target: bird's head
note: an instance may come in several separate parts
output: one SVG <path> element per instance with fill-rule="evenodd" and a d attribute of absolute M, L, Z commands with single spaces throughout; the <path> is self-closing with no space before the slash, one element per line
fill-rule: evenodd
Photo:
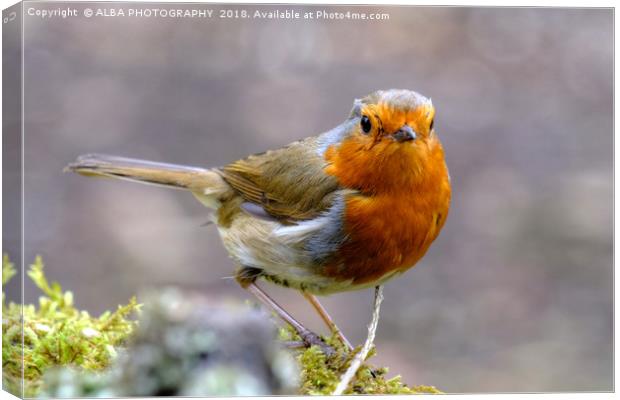
<path fill-rule="evenodd" d="M 356 100 L 349 119 L 352 127 L 348 134 L 338 146 L 333 146 L 325 155 L 330 164 L 326 172 L 337 176 L 343 185 L 373 192 L 387 190 L 404 185 L 408 186 L 420 180 L 427 174 L 431 173 L 435 163 L 439 162 L 444 166 L 443 151 L 434 130 L 435 110 L 430 99 L 413 91 L 392 89 L 377 91 L 361 99 Z"/>
<path fill-rule="evenodd" d="M 362 99 L 356 100 L 351 114 L 352 118 L 359 119 L 359 128 L 358 132 L 361 138 L 372 146 L 380 142 L 402 144 L 412 144 L 416 141 L 424 142 L 433 134 L 435 110 L 432 104 L 431 100 L 413 91 L 394 90 L 377 91 Z"/>

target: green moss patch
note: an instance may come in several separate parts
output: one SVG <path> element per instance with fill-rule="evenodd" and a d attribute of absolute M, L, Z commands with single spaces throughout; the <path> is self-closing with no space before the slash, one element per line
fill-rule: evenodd
<path fill-rule="evenodd" d="M 139 311 L 140 306 L 133 297 L 127 305 L 120 306 L 113 312 L 108 311 L 97 317 L 90 316 L 88 312 L 77 309 L 74 304 L 72 292 L 63 290 L 57 282 L 49 283 L 44 273 L 44 266 L 41 258 L 37 257 L 27 273 L 29 277 L 42 292 L 38 306 L 16 304 L 12 302 L 7 305 L 3 293 L 2 302 L 3 315 L 2 333 L 3 388 L 16 395 L 22 394 L 21 382 L 22 374 L 22 358 L 24 380 L 23 395 L 29 397 L 34 396 L 38 393 L 44 372 L 53 366 L 72 366 L 78 371 L 103 371 L 115 359 L 118 348 L 122 347 L 135 328 L 136 322 L 133 318 Z M 6 284 L 16 273 L 14 266 L 4 254 L 2 270 L 2 285 Z"/>

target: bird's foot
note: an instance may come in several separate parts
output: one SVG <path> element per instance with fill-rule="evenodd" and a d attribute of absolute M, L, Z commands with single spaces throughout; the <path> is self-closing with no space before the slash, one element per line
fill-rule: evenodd
<path fill-rule="evenodd" d="M 295 340 L 290 340 L 292 341 L 284 341 L 284 345 L 288 348 L 293 349 L 297 349 L 304 348 L 306 347 L 306 343 L 304 341 L 300 340 L 299 341 Z"/>
<path fill-rule="evenodd" d="M 326 343 L 316 334 L 308 330 L 303 331 L 298 333 L 301 338 L 305 344 L 309 347 L 314 345 L 319 347 L 327 357 L 331 356 L 336 353 L 335 349 Z"/>

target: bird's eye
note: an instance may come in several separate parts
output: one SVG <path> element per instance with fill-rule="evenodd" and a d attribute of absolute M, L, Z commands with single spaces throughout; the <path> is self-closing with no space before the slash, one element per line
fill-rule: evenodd
<path fill-rule="evenodd" d="M 430 132 L 433 130 L 434 126 L 434 117 L 431 121 L 429 129 L 429 133 Z"/>
<path fill-rule="evenodd" d="M 363 131 L 363 132 L 368 133 L 369 133 L 372 127 L 372 125 L 370 119 L 369 120 L 368 116 L 364 115 L 361 119 L 360 124 Z"/>

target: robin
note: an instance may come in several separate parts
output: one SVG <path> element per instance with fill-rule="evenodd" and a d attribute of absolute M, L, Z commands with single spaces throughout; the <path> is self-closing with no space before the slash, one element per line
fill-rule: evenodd
<path fill-rule="evenodd" d="M 146 161 L 121 157 L 93 154 L 81 156 L 66 168 L 83 175 L 107 177 L 188 190 L 204 205 L 215 210 L 212 216 L 227 252 L 237 265 L 236 280 L 297 330 L 306 343 L 313 344 L 320 340 L 271 299 L 256 283 L 259 278 L 301 291 L 329 327 L 340 336 L 347 347 L 352 348 L 315 296 L 378 286 L 408 270 L 422 258 L 438 235 L 448 216 L 451 194 L 450 180 L 441 143 L 434 129 L 435 110 L 430 99 L 410 90 L 386 90 L 376 92 L 355 101 L 350 115 L 343 123 L 324 133 L 297 141 L 278 149 L 259 153 L 218 168 L 203 168 Z"/>

